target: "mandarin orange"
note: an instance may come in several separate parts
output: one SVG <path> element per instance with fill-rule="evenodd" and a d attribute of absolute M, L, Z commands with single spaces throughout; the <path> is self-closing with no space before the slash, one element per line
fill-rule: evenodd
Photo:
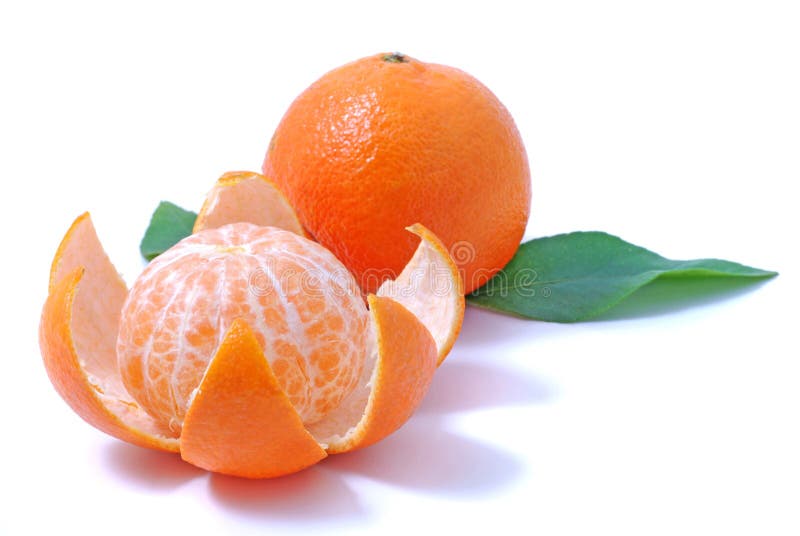
<path fill-rule="evenodd" d="M 143 447 L 178 452 L 184 460 L 208 470 L 250 478 L 274 477 L 303 469 L 330 455 L 365 447 L 398 430 L 420 404 L 438 364 L 445 358 L 460 328 L 464 310 L 463 288 L 454 263 L 436 236 L 419 224 L 408 229 L 420 238 L 418 248 L 396 280 L 387 283 L 365 303 L 351 274 L 319 245 L 291 232 L 244 223 L 221 224 L 248 215 L 254 206 L 232 202 L 252 193 L 278 210 L 273 219 L 297 228 L 273 186 L 259 178 L 250 176 L 230 182 L 226 177 L 209 195 L 204 228 L 162 255 L 160 263 L 144 271 L 130 293 L 102 248 L 88 213 L 77 218 L 64 237 L 51 264 L 49 288 L 40 323 L 40 344 L 47 373 L 59 394 L 86 422 L 115 437 Z"/>
<path fill-rule="evenodd" d="M 273 135 L 263 165 L 263 174 L 277 183 L 295 209 L 303 226 L 313 237 L 337 256 L 355 275 L 364 290 L 373 293 L 382 283 L 398 274 L 413 251 L 416 243 L 403 229 L 419 221 L 439 237 L 457 261 L 467 294 L 482 284 L 512 258 L 523 236 L 530 209 L 530 173 L 524 145 L 510 113 L 490 90 L 471 75 L 452 67 L 422 62 L 396 52 L 366 57 L 333 70 L 316 81 L 291 104 Z"/>
<path fill-rule="evenodd" d="M 332 254 L 316 243 L 287 231 L 242 222 L 200 232 L 184 239 L 149 264 L 133 285 L 122 308 L 116 351 L 124 385 L 133 398 L 161 423 L 179 431 L 190 401 L 217 348 L 236 319 L 247 321 L 269 361 L 279 384 L 306 424 L 319 421 L 355 388 L 367 350 L 368 314 L 359 290 L 350 274 Z"/>

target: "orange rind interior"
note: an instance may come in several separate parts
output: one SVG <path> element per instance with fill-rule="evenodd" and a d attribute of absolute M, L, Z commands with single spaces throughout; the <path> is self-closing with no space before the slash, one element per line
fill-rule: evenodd
<path fill-rule="evenodd" d="M 127 288 L 102 249 L 88 213 L 77 218 L 61 242 L 51 268 L 49 294 L 44 306 L 40 326 L 40 344 L 46 369 L 55 388 L 74 411 L 92 425 L 115 437 L 140 446 L 169 451 L 179 451 L 179 440 L 157 424 L 126 392 L 117 368 L 115 347 L 117 327 Z"/>
<path fill-rule="evenodd" d="M 112 436 L 143 447 L 179 452 L 186 461 L 211 471 L 251 478 L 273 477 L 301 470 L 331 454 L 353 450 L 377 442 L 402 426 L 418 407 L 428 388 L 437 366 L 455 341 L 463 316 L 463 286 L 453 263 L 437 238 L 420 224 L 408 228 L 420 237 L 419 248 L 394 285 L 367 297 L 371 319 L 371 337 L 359 385 L 323 420 L 306 426 L 280 386 L 250 326 L 243 320 L 234 321 L 209 363 L 204 376 L 190 400 L 180 435 L 159 424 L 132 399 L 123 386 L 114 347 L 127 288 L 102 248 L 88 213 L 77 218 L 60 244 L 51 268 L 50 287 L 40 323 L 40 344 L 47 373 L 58 392 L 84 420 Z M 236 199 L 250 186 L 267 193 L 258 176 L 230 178 L 215 187 L 218 203 L 205 202 L 205 225 L 221 225 L 242 214 Z M 438 278 L 449 279 L 449 290 L 432 293 L 433 285 L 419 282 Z"/>
<path fill-rule="evenodd" d="M 260 173 L 245 171 L 232 171 L 222 175 L 206 197 L 194 225 L 193 232 L 219 227 L 228 223 L 239 222 L 247 222 L 262 226 L 272 226 L 306 236 L 305 232 L 289 202 L 276 186 Z"/>
<path fill-rule="evenodd" d="M 414 314 L 430 332 L 436 344 L 438 357 L 437 364 L 441 364 L 453 346 L 461 328 L 465 308 L 464 287 L 456 265 L 442 242 L 429 230 L 420 224 L 414 224 L 406 229 L 420 237 L 421 241 L 412 258 L 396 278 L 385 281 L 377 290 L 377 295 L 393 298 Z"/>

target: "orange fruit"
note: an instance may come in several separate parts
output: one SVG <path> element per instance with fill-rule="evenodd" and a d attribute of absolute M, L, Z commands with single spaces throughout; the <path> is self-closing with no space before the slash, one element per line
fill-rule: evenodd
<path fill-rule="evenodd" d="M 410 229 L 420 237 L 417 250 L 396 282 L 364 302 L 353 278 L 330 253 L 312 241 L 281 229 L 239 223 L 203 230 L 176 245 L 151 264 L 128 291 L 101 246 L 87 213 L 74 222 L 58 249 L 51 268 L 50 287 L 40 323 L 40 344 L 47 373 L 58 392 L 84 420 L 113 436 L 141 446 L 177 452 L 189 462 L 212 471 L 253 478 L 278 476 L 302 469 L 331 454 L 364 447 L 395 431 L 412 415 L 427 390 L 435 370 L 457 334 L 463 315 L 463 288 L 452 260 L 436 237 L 420 225 Z M 208 209 L 219 219 L 235 219 L 241 205 Z M 442 288 L 422 281 L 442 281 L 442 273 L 450 283 Z M 253 187 L 243 181 L 233 189 Z"/>
<path fill-rule="evenodd" d="M 524 146 L 511 115 L 491 91 L 469 74 L 452 67 L 422 62 L 401 54 L 379 54 L 349 63 L 325 74 L 296 98 L 281 120 L 273 136 L 263 164 L 264 175 L 273 180 L 288 198 L 306 230 L 351 270 L 365 291 L 372 292 L 402 269 L 416 245 L 404 228 L 418 221 L 436 234 L 455 257 L 468 293 L 484 283 L 512 258 L 524 233 L 530 206 L 530 173 Z"/>
<path fill-rule="evenodd" d="M 190 235 L 151 262 L 134 283 L 122 308 L 116 351 L 124 386 L 137 402 L 161 423 L 179 431 L 189 402 L 214 353 L 235 320 L 246 320 L 266 356 L 283 390 L 306 424 L 320 420 L 355 387 L 367 351 L 368 313 L 353 278 L 334 256 L 319 244 L 287 231 L 242 222 Z"/>

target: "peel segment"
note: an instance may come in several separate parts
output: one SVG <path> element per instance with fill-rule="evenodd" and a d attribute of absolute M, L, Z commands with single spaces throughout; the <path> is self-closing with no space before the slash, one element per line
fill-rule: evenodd
<path fill-rule="evenodd" d="M 251 478 L 275 477 L 298 471 L 316 463 L 327 455 L 305 428 L 299 415 L 281 388 L 251 329 L 245 321 L 237 320 L 232 325 L 211 362 L 187 412 L 180 440 L 181 455 L 183 459 L 199 467 L 216 472 Z"/>
<path fill-rule="evenodd" d="M 90 218 L 87 212 L 77 218 L 62 241 L 51 268 L 50 291 L 42 312 L 39 337 L 44 364 L 53 385 L 65 401 L 88 423 L 113 436 L 136 445 L 168 451 L 178 451 L 178 441 L 169 431 L 162 428 L 129 397 L 122 386 L 116 363 L 115 344 L 120 311 L 127 292 L 126 287 L 101 247 Z"/>
<path fill-rule="evenodd" d="M 462 325 L 465 306 L 463 281 L 455 263 L 444 245 L 435 234 L 418 222 L 406 229 L 420 237 L 420 243 L 411 259 L 396 279 L 384 282 L 377 291 L 377 295 L 394 299 L 416 315 L 431 333 L 436 343 L 438 355 L 437 365 L 442 363 L 454 344 Z"/>
<path fill-rule="evenodd" d="M 437 351 L 435 343 L 429 331 L 416 316 L 395 300 L 370 294 L 368 298 L 374 328 L 375 342 L 373 355 L 364 368 L 365 372 L 360 385 L 327 419 L 310 427 L 310 432 L 325 446 L 328 453 L 341 453 L 364 447 L 377 442 L 395 431 L 407 421 L 420 404 L 429 387 L 436 369 Z"/>
<path fill-rule="evenodd" d="M 274 184 L 261 174 L 244 171 L 235 171 L 223 174 L 208 194 L 195 222 L 193 232 L 219 227 L 228 223 L 247 222 L 262 226 L 272 226 L 296 233 L 301 236 L 307 236 L 290 204 Z"/>

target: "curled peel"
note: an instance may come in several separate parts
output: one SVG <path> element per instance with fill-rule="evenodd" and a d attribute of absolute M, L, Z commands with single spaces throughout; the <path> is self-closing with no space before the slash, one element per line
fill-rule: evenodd
<path fill-rule="evenodd" d="M 418 223 L 406 229 L 420 237 L 420 244 L 409 262 L 396 279 L 384 282 L 377 291 L 377 296 L 388 296 L 399 302 L 415 315 L 428 329 L 435 340 L 438 353 L 437 365 L 442 363 L 451 349 L 460 331 L 463 319 L 465 305 L 463 281 L 455 263 L 442 242 L 429 229 Z"/>
<path fill-rule="evenodd" d="M 275 185 L 261 174 L 245 171 L 236 171 L 223 174 L 208 194 L 195 222 L 193 233 L 206 229 L 217 228 L 228 223 L 247 222 L 262 226 L 272 226 L 296 233 L 302 236 L 307 236 L 294 211 L 285 197 Z"/>
<path fill-rule="evenodd" d="M 431 334 L 413 313 L 391 298 L 369 295 L 369 302 L 373 325 L 374 349 L 365 366 L 359 386 L 325 420 L 310 427 L 311 432 L 326 448 L 329 453 L 341 453 L 370 445 L 391 434 L 408 420 L 421 402 L 432 380 L 436 367 L 438 353 Z"/>
<path fill-rule="evenodd" d="M 418 249 L 396 281 L 368 297 L 372 326 L 371 350 L 365 360 L 359 385 L 322 421 L 306 426 L 280 386 L 249 325 L 241 319 L 233 323 L 212 359 L 188 407 L 180 438 L 160 425 L 133 401 L 123 386 L 116 361 L 115 346 L 120 314 L 128 290 L 101 247 L 88 213 L 76 220 L 60 245 L 51 270 L 50 292 L 44 307 L 40 329 L 40 342 L 46 369 L 57 391 L 84 420 L 101 430 L 136 445 L 181 453 L 184 460 L 212 471 L 253 478 L 272 477 L 294 472 L 320 461 L 329 454 L 349 451 L 375 443 L 403 425 L 421 403 L 436 369 L 457 336 L 464 313 L 462 282 L 442 243 L 420 224 L 408 228 L 422 239 Z"/>
<path fill-rule="evenodd" d="M 84 214 L 75 221 L 61 243 L 51 269 L 50 291 L 43 310 L 40 326 L 40 345 L 46 369 L 55 388 L 76 413 L 92 425 L 113 436 L 140 446 L 169 451 L 178 451 L 178 440 L 167 430 L 163 429 L 128 396 L 122 384 L 116 362 L 115 343 L 120 313 L 127 289 L 100 245 L 88 214 Z"/>

